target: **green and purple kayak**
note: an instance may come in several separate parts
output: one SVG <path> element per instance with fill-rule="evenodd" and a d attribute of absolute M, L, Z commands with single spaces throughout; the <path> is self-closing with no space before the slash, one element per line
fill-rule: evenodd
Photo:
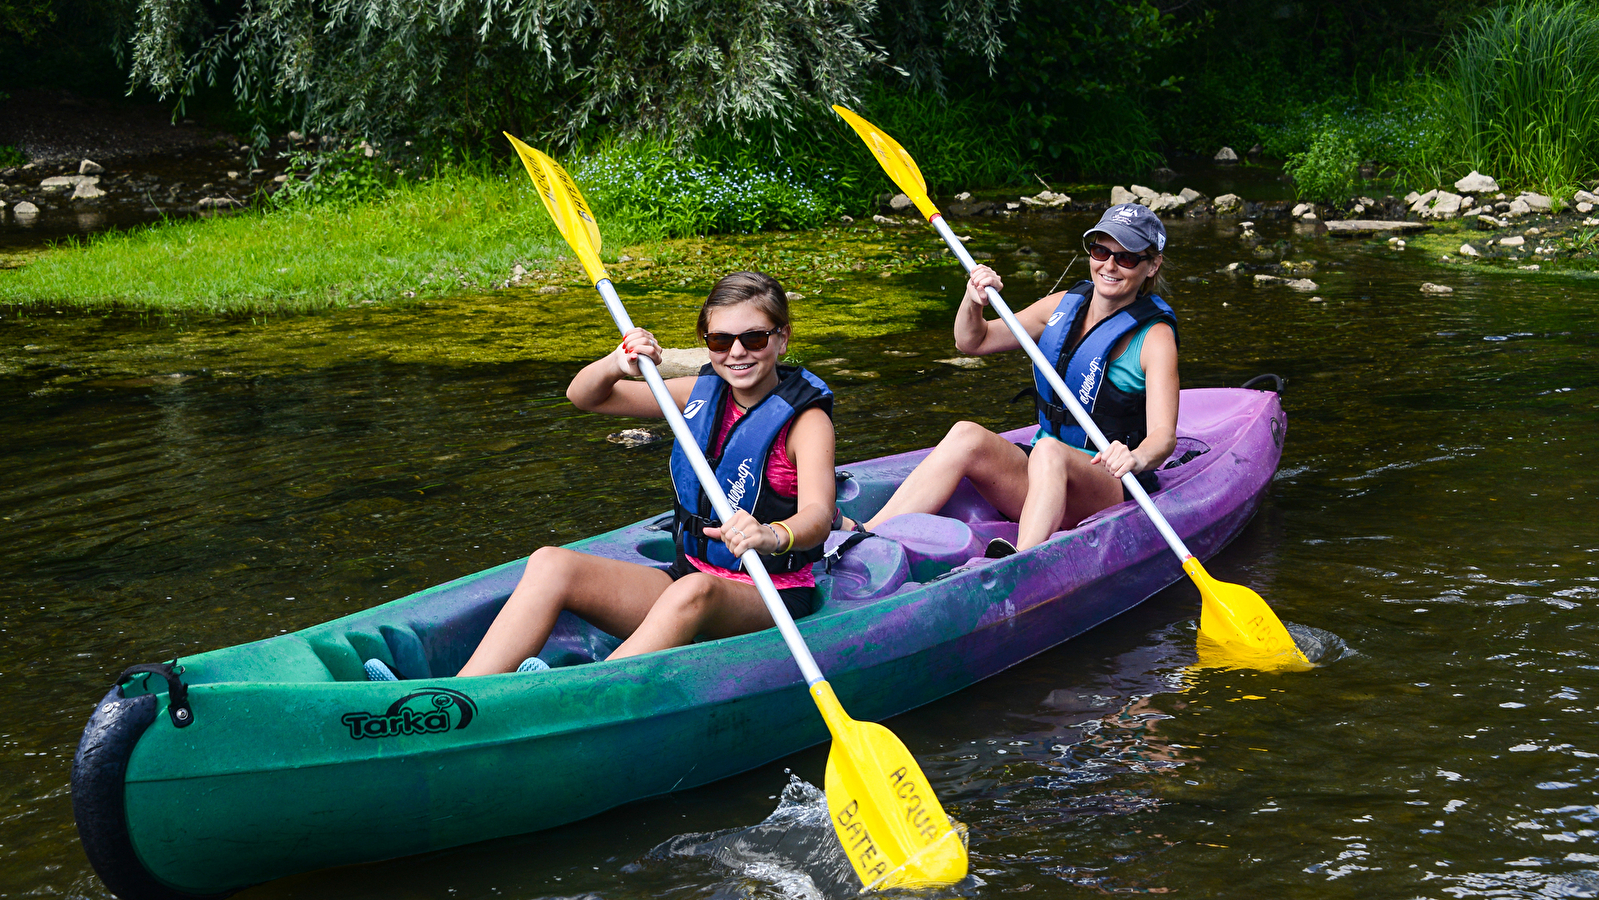
<path fill-rule="evenodd" d="M 93 712 L 78 749 L 72 776 L 74 810 L 84 849 L 107 888 L 124 899 L 209 897 L 305 870 L 398 857 L 559 826 L 628 802 L 716 781 L 822 742 L 829 736 L 776 629 L 607 662 L 618 640 L 565 613 L 541 656 L 555 667 L 547 672 L 454 679 L 521 575 L 520 559 L 329 623 L 124 674 Z M 1186 576 L 1162 539 L 1134 502 L 1111 507 L 1033 549 L 998 561 L 980 558 L 989 539 L 1016 536 L 1016 528 L 965 485 L 939 515 L 900 516 L 817 572 L 819 607 L 797 625 L 846 709 L 862 721 L 884 719 L 960 690 L 1092 628 Z M 1260 505 L 1279 462 L 1286 421 L 1276 393 L 1241 389 L 1183 390 L 1177 450 L 1160 473 L 1155 502 L 1196 555 L 1205 560 L 1238 535 Z M 851 464 L 840 471 L 839 506 L 856 519 L 869 517 L 928 450 Z M 663 567 L 673 556 L 670 532 L 647 520 L 569 545 L 589 553 Z M 409 681 L 368 683 L 362 661 L 382 658 Z"/>

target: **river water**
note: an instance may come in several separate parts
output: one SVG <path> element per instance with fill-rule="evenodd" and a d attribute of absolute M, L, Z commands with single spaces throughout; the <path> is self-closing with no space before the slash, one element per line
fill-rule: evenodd
<path fill-rule="evenodd" d="M 1197 593 L 1178 584 L 1113 622 L 973 688 L 887 723 L 916 754 L 951 814 L 970 825 L 973 877 L 954 894 L 1072 897 L 1114 892 L 1219 897 L 1587 897 L 1599 892 L 1599 627 L 1599 536 L 1594 469 L 1599 403 L 1599 292 L 1592 281 L 1442 271 L 1376 242 L 1336 240 L 1266 221 L 1260 235 L 1294 261 L 1315 261 L 1316 292 L 1299 293 L 1214 273 L 1230 261 L 1262 262 L 1238 242 L 1236 222 L 1176 222 L 1168 259 L 1181 326 L 1185 386 L 1234 385 L 1265 371 L 1287 378 L 1288 441 L 1270 499 L 1240 539 L 1209 566 L 1215 577 L 1252 586 L 1288 621 L 1332 631 L 1350 647 L 1339 662 L 1300 674 L 1191 670 Z M 0 309 L 0 672 L 16 690 L 0 731 L 0 896 L 105 897 L 76 840 L 67 787 L 71 760 L 85 717 L 121 668 L 302 628 L 529 552 L 635 520 L 670 505 L 664 444 L 628 449 L 605 438 L 629 424 L 575 412 L 561 396 L 572 371 L 615 339 L 593 296 L 576 287 L 558 296 L 523 293 L 261 323 L 178 322 L 33 309 Z M 705 788 L 630 806 L 566 828 L 415 858 L 290 878 L 249 891 L 245 897 L 814 897 L 814 883 L 791 869 L 735 868 L 651 849 L 682 835 L 755 825 L 772 813 L 791 775 L 819 785 L 826 751 L 821 747 Z M 1006 404 L 1025 376 L 1019 357 L 960 368 L 947 327 L 961 279 L 953 263 L 845 270 L 835 282 L 800 273 L 796 351 L 836 387 L 841 462 L 929 445 L 959 418 L 1015 427 L 1027 410 Z M 956 224 L 994 254 L 1014 306 L 1042 293 L 1072 260 L 1085 215 Z M 647 272 L 621 286 L 637 320 L 682 338 L 702 284 L 652 283 Z M 797 258 L 862 242 L 937 251 L 930 232 L 908 228 L 884 234 L 838 230 L 782 238 Z M 730 260 L 769 241 L 727 241 Z M 1453 285 L 1453 295 L 1421 294 L 1423 280 Z"/>

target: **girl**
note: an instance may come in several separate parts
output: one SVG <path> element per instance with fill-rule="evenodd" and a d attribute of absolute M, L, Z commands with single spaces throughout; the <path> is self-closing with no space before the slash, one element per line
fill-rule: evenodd
<path fill-rule="evenodd" d="M 958 422 L 866 526 L 868 530 L 899 514 L 938 512 L 965 478 L 1001 513 L 1019 523 L 1017 545 L 996 538 L 987 551 L 994 558 L 1042 543 L 1054 532 L 1072 527 L 1093 513 L 1126 499 L 1119 478 L 1132 471 L 1148 491 L 1155 490 L 1154 471 L 1174 450 L 1179 388 L 1175 313 L 1158 295 L 1166 232 L 1158 217 L 1140 204 L 1113 206 L 1084 237 L 1092 280 L 1038 300 L 1015 316 L 1079 398 L 1111 443 L 1099 453 L 1040 376 L 1035 376 L 1040 427 L 1029 445 L 1014 444 L 972 421 Z M 981 355 L 1019 349 L 1019 342 L 1002 321 L 985 319 L 986 288 L 1002 289 L 1002 281 L 992 269 L 980 265 L 972 271 L 954 326 L 955 344 L 962 354 Z"/>
<path fill-rule="evenodd" d="M 810 569 L 830 531 L 835 499 L 832 393 L 820 379 L 802 368 L 778 365 L 792 335 L 785 292 L 774 277 L 743 271 L 720 279 L 699 313 L 697 331 L 710 350 L 710 362 L 697 376 L 672 379 L 665 383 L 737 511 L 730 521 L 717 524 L 681 447 L 674 447 L 671 466 L 676 496 L 674 523 L 677 558 L 668 569 L 602 558 L 557 547 L 543 547 L 532 555 L 520 582 L 459 675 L 466 676 L 548 668 L 534 653 L 545 644 L 561 611 L 568 610 L 610 634 L 626 638 L 609 658 L 617 659 L 689 643 L 700 633 L 717 638 L 765 629 L 774 622 L 737 557 L 751 547 L 761 554 L 786 609 L 797 619 L 811 612 L 815 581 Z M 582 369 L 569 386 L 567 396 L 581 410 L 653 419 L 663 416 L 647 384 L 627 379 L 640 374 L 638 357 L 661 360 L 661 347 L 649 332 L 635 327 L 612 353 Z M 396 676 L 379 660 L 367 662 L 368 678 L 385 681 Z"/>

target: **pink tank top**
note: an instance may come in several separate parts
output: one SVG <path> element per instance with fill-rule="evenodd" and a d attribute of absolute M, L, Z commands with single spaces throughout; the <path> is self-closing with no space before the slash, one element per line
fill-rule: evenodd
<path fill-rule="evenodd" d="M 797 470 L 788 455 L 786 441 L 792 425 L 792 420 L 782 428 L 773 444 L 768 457 L 765 476 L 769 487 L 785 498 L 797 497 Z M 771 574 L 773 585 L 778 589 L 814 587 L 815 581 L 812 569 L 808 566 L 794 572 Z M 689 555 L 688 561 L 702 572 L 753 585 L 753 579 L 745 573 L 722 568 Z M 727 402 L 715 446 L 719 451 L 732 427 L 744 414 L 735 403 Z M 776 531 L 786 539 L 787 535 L 780 526 Z"/>

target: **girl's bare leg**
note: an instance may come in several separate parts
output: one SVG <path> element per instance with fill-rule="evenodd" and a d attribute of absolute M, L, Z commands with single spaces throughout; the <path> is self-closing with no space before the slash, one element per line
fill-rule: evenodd
<path fill-rule="evenodd" d="M 666 573 L 651 567 L 597 557 L 557 547 L 543 547 L 531 556 L 523 577 L 459 675 L 468 676 L 514 671 L 523 660 L 543 648 L 562 609 L 571 611 L 602 630 L 613 635 L 631 635 L 643 623 L 657 599 L 674 584 Z"/>
<path fill-rule="evenodd" d="M 718 577 L 704 573 L 692 573 L 674 582 L 660 594 L 642 621 L 608 659 L 618 659 L 691 643 L 699 633 L 717 638 L 747 633 L 771 627 L 773 620 L 754 585 Z"/>
<path fill-rule="evenodd" d="M 1090 465 L 1091 456 L 1053 439 L 1041 439 L 1034 446 L 1027 460 L 1029 489 L 1018 520 L 1017 549 L 1022 550 L 1043 542 L 1054 532 L 1074 526 L 1088 516 L 1122 500 L 1122 484 L 1106 472 L 1103 467 Z"/>
<path fill-rule="evenodd" d="M 874 529 L 890 518 L 909 513 L 935 513 L 948 502 L 963 478 L 969 479 L 982 497 L 1008 518 L 1015 518 L 1021 513 L 1028 489 L 1028 456 L 1011 442 L 973 422 L 963 421 L 954 425 L 945 437 L 905 480 L 883 508 L 865 524 L 868 529 Z"/>

